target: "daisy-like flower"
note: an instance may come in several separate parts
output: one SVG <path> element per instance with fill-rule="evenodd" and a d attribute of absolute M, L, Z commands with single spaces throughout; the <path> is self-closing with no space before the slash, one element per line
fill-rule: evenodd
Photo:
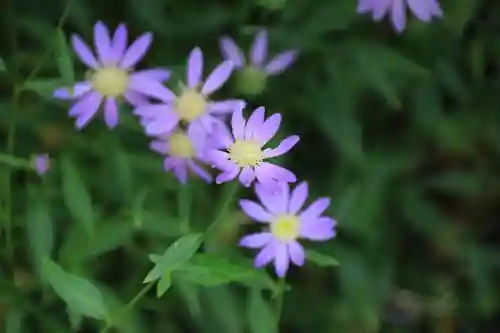
<path fill-rule="evenodd" d="M 396 31 L 401 32 L 405 29 L 407 17 L 406 16 L 406 6 L 408 6 L 412 13 L 422 22 L 429 22 L 435 17 L 440 18 L 443 14 L 442 10 L 439 4 L 438 0 L 359 0 L 357 9 L 359 13 L 364 13 L 371 12 L 372 16 L 375 21 L 380 21 L 386 14 L 390 13 L 391 21 Z"/>
<path fill-rule="evenodd" d="M 257 184 L 254 189 L 261 204 L 246 199 L 240 200 L 240 207 L 247 215 L 257 222 L 268 224 L 270 228 L 264 232 L 247 235 L 240 240 L 240 246 L 257 249 L 261 249 L 255 259 L 255 267 L 262 267 L 273 261 L 277 275 L 281 277 L 285 276 L 291 262 L 296 265 L 301 266 L 305 263 L 305 252 L 298 240 L 303 239 L 315 241 L 327 241 L 336 235 L 334 228 L 337 222 L 331 218 L 322 215 L 331 202 L 328 198 L 322 198 L 315 200 L 308 208 L 302 209 L 308 197 L 308 186 L 306 182 L 301 182 L 290 194 L 290 188 L 288 184 L 283 184 L 283 190 L 277 193 L 272 193 L 263 184 Z"/>
<path fill-rule="evenodd" d="M 243 53 L 232 38 L 228 37 L 221 38 L 220 43 L 220 48 L 224 59 L 232 61 L 238 71 L 238 86 L 242 93 L 253 95 L 261 92 L 265 87 L 266 81 L 268 76 L 276 75 L 281 73 L 287 69 L 293 62 L 297 55 L 297 51 L 293 50 L 288 50 L 281 53 L 276 56 L 267 62 L 268 54 L 268 35 L 266 30 L 262 30 L 256 34 L 250 50 L 249 60 L 248 64 Z"/>
<path fill-rule="evenodd" d="M 118 123 L 118 101 L 122 97 L 134 106 L 144 104 L 147 100 L 146 96 L 158 98 L 172 93 L 160 83 L 169 78 L 171 72 L 160 69 L 133 71 L 133 67 L 142 59 L 149 48 L 153 38 L 151 33 L 144 33 L 127 48 L 127 30 L 124 24 L 119 25 L 111 38 L 107 27 L 101 22 L 97 22 L 94 27 L 94 42 L 97 53 L 97 59 L 88 46 L 78 35 L 73 35 L 71 39 L 73 48 L 80 60 L 92 70 L 88 80 L 82 82 L 78 82 L 71 88 L 64 87 L 57 89 L 54 93 L 54 97 L 67 100 L 77 100 L 69 111 L 69 115 L 76 118 L 76 127 L 80 129 L 87 125 L 97 112 L 100 105 L 104 102 L 104 120 L 109 128 L 114 128 Z"/>
<path fill-rule="evenodd" d="M 272 187 L 281 182 L 292 183 L 296 181 L 295 175 L 290 171 L 282 167 L 263 161 L 267 159 L 285 154 L 296 145 L 299 140 L 298 135 L 293 135 L 286 138 L 274 149 L 263 149 L 267 142 L 273 138 L 278 131 L 281 121 L 281 114 L 274 114 L 266 119 L 264 107 L 258 107 L 245 122 L 242 109 L 234 112 L 231 119 L 232 135 L 227 129 L 219 128 L 215 134 L 219 147 L 207 150 L 207 156 L 214 167 L 223 171 L 216 178 L 217 183 L 227 182 L 239 176 L 240 183 L 247 188 L 256 179 L 263 184 Z"/>
<path fill-rule="evenodd" d="M 204 147 L 206 143 L 205 138 L 201 137 L 195 142 L 183 131 L 177 129 L 155 140 L 150 143 L 150 148 L 155 151 L 163 155 L 167 155 L 164 160 L 164 167 L 166 171 L 171 170 L 182 184 L 186 183 L 188 175 L 188 169 L 207 182 L 212 182 L 212 176 L 198 164 L 206 162 L 203 155 Z"/>
<path fill-rule="evenodd" d="M 203 83 L 202 79 L 203 73 L 203 55 L 200 48 L 194 48 L 191 52 L 188 59 L 186 84 L 177 96 L 173 95 L 160 98 L 165 104 L 153 104 L 138 107 L 134 113 L 146 119 L 145 124 L 146 134 L 154 136 L 170 132 L 174 128 L 181 122 L 187 124 L 189 135 L 199 136 L 202 132 L 208 134 L 212 132 L 214 123 L 220 122 L 219 116 L 231 113 L 235 110 L 243 108 L 246 104 L 241 100 L 234 100 L 214 101 L 210 100 L 210 95 L 220 88 L 229 78 L 233 70 L 233 65 L 231 61 L 225 61 L 215 68 Z"/>
<path fill-rule="evenodd" d="M 33 167 L 37 174 L 41 176 L 42 175 L 46 173 L 50 168 L 50 159 L 48 154 L 38 154 L 33 157 L 32 163 Z"/>

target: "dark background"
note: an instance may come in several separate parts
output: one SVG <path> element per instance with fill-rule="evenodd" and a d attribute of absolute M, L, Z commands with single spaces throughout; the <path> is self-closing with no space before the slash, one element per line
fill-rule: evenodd
<path fill-rule="evenodd" d="M 187 55 L 195 45 L 203 48 L 209 70 L 221 61 L 217 38 L 230 34 L 246 51 L 259 27 L 268 27 L 272 54 L 292 47 L 301 51 L 296 63 L 282 75 L 270 78 L 263 93 L 248 99 L 251 106 L 265 105 L 268 112 L 281 112 L 285 121 L 280 135 L 299 134 L 302 141 L 280 161 L 310 183 L 312 195 L 332 197 L 329 214 L 338 220 L 338 236 L 331 243 L 310 246 L 339 260 L 340 267 L 320 268 L 311 263 L 291 270 L 287 279 L 292 289 L 285 294 L 280 332 L 294 333 L 423 332 L 498 332 L 500 328 L 500 219 L 500 85 L 498 69 L 500 56 L 500 2 L 472 0 L 443 0 L 444 19 L 426 25 L 411 17 L 403 35 L 395 34 L 387 21 L 377 23 L 357 14 L 355 0 L 242 0 L 224 1 L 176 0 L 72 1 L 0 1 L 1 29 L 0 48 L 7 70 L 0 74 L 0 142 L 6 146 L 1 155 L 28 159 L 32 154 L 48 152 L 54 160 L 52 170 L 43 179 L 21 168 L 1 164 L 1 215 L 5 238 L 10 220 L 12 240 L 11 252 L 2 237 L 0 256 L 0 322 L 5 322 L 5 333 L 29 332 L 60 333 L 73 331 L 64 304 L 40 278 L 35 265 L 40 242 L 50 245 L 52 259 L 67 270 L 91 280 L 103 292 L 106 302 L 116 309 L 132 298 L 152 265 L 146 255 L 161 252 L 182 233 L 176 214 L 178 192 L 185 193 L 171 175 L 163 173 L 161 158 L 147 150 L 147 141 L 126 107 L 121 111 L 124 119 L 118 129 L 109 132 L 98 118 L 80 133 L 67 116 L 68 104 L 50 99 L 51 91 L 65 80 L 57 65 L 57 24 L 68 35 L 77 31 L 91 44 L 93 24 L 100 19 L 112 28 L 125 21 L 132 37 L 151 30 L 156 39 L 141 67 L 169 67 L 182 79 Z M 235 284 L 206 288 L 181 280 L 158 301 L 152 291 L 139 301 L 119 326 L 122 333 L 184 332 L 267 333 L 263 320 L 247 306 L 247 289 Z M 203 230 L 217 213 L 224 187 L 194 181 L 189 185 L 193 228 Z M 240 252 L 235 245 L 247 222 L 234 205 L 209 248 L 219 254 Z M 103 323 L 86 317 L 78 325 L 79 332 L 97 332 Z M 78 219 L 71 217 L 76 209 L 82 221 L 95 224 L 95 235 L 89 238 Z M 77 79 L 82 79 L 86 70 L 75 60 Z M 231 81 L 220 96 L 233 96 Z M 11 142 L 8 137 L 13 123 L 16 129 Z M 40 218 L 39 207 L 47 214 Z"/>

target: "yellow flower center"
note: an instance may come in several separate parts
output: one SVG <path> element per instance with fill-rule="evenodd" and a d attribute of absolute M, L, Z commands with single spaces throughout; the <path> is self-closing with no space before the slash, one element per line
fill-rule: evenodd
<path fill-rule="evenodd" d="M 177 97 L 176 104 L 176 110 L 178 114 L 180 119 L 185 121 L 190 122 L 204 114 L 205 114 L 207 107 L 207 102 L 204 96 L 200 93 L 195 90 L 186 89 Z"/>
<path fill-rule="evenodd" d="M 279 216 L 270 224 L 272 233 L 275 238 L 280 241 L 285 242 L 292 241 L 298 238 L 299 234 L 299 220 L 297 216 L 283 215 L 284 216 Z"/>
<path fill-rule="evenodd" d="M 100 69 L 93 73 L 91 77 L 92 87 L 98 92 L 102 95 L 106 97 L 116 97 L 120 96 L 127 90 L 129 83 L 129 77 L 128 72 L 122 69 L 110 67 Z"/>
<path fill-rule="evenodd" d="M 181 158 L 191 158 L 195 156 L 195 150 L 193 145 L 191 141 L 188 136 L 184 133 L 180 132 L 177 132 L 170 135 L 168 139 L 169 151 L 170 155 L 174 157 Z"/>
<path fill-rule="evenodd" d="M 262 162 L 264 158 L 262 150 L 260 145 L 258 142 L 250 140 L 237 140 L 228 148 L 229 158 L 240 167 L 255 167 Z"/>

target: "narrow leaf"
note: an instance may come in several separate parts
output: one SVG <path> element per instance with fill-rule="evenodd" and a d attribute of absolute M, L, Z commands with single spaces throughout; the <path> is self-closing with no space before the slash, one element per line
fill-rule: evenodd
<path fill-rule="evenodd" d="M 172 284 L 172 277 L 170 273 L 168 272 L 164 274 L 163 274 L 160 279 L 157 285 L 157 298 L 159 298 L 163 296 L 170 288 Z"/>
<path fill-rule="evenodd" d="M 58 30 L 56 34 L 55 51 L 56 60 L 58 69 L 60 74 L 63 79 L 64 84 L 71 85 L 75 82 L 73 61 L 66 37 L 62 30 Z"/>
<path fill-rule="evenodd" d="M 306 250 L 306 258 L 310 261 L 316 264 L 321 267 L 335 266 L 339 266 L 339 262 L 334 258 L 330 256 L 322 254 L 318 252 L 311 250 Z"/>
<path fill-rule="evenodd" d="M 276 317 L 268 303 L 264 300 L 259 289 L 251 289 L 249 299 L 247 307 L 247 322 L 251 333 L 274 333 L 278 332 L 277 322 L 278 322 Z"/>
<path fill-rule="evenodd" d="M 80 223 L 82 223 L 89 234 L 92 233 L 94 221 L 92 205 L 90 196 L 80 175 L 78 170 L 74 165 L 68 156 L 64 156 L 61 158 L 62 180 L 62 189 L 65 203 L 72 217 Z"/>
<path fill-rule="evenodd" d="M 43 272 L 43 276 L 46 281 L 50 283 L 56 293 L 65 301 L 72 312 L 97 319 L 104 320 L 108 318 L 103 296 L 99 290 L 90 282 L 83 278 L 65 271 L 58 265 L 50 260 L 44 261 Z"/>

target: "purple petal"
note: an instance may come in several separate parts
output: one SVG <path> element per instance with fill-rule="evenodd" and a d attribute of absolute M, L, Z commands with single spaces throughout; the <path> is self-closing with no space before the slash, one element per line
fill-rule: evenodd
<path fill-rule="evenodd" d="M 316 219 L 320 217 L 328 207 L 330 204 L 330 199 L 328 198 L 320 198 L 315 201 L 306 209 L 302 212 L 300 216 L 303 221 L 315 220 Z"/>
<path fill-rule="evenodd" d="M 288 252 L 291 260 L 295 265 L 300 266 L 304 265 L 305 261 L 305 252 L 303 248 L 297 241 L 294 241 L 287 244 Z"/>
<path fill-rule="evenodd" d="M 288 253 L 288 249 L 286 244 L 280 244 L 275 247 L 275 253 L 274 264 L 276 272 L 279 277 L 284 277 L 289 267 L 290 262 L 290 258 Z"/>
<path fill-rule="evenodd" d="M 425 22 L 429 22 L 432 18 L 433 13 L 432 13 L 430 0 L 407 0 L 408 5 L 413 14 L 421 21 Z"/>
<path fill-rule="evenodd" d="M 265 149 L 264 152 L 264 157 L 267 158 L 271 158 L 279 156 L 284 154 L 291 150 L 299 141 L 299 137 L 297 135 L 293 135 L 288 137 L 281 141 L 277 148 L 271 149 Z"/>
<path fill-rule="evenodd" d="M 205 148 L 206 141 L 207 139 L 207 135 L 204 129 L 199 122 L 193 122 L 188 125 L 187 135 L 195 147 L 198 154 L 201 150 Z"/>
<path fill-rule="evenodd" d="M 205 152 L 205 155 L 207 159 L 211 163 L 213 167 L 219 169 L 223 171 L 227 171 L 232 170 L 236 167 L 237 169 L 237 166 L 233 162 L 229 160 L 229 156 L 227 152 L 220 151 L 215 149 L 210 149 Z"/>
<path fill-rule="evenodd" d="M 288 192 L 284 191 L 276 192 L 269 189 L 266 185 L 259 183 L 255 184 L 255 191 L 258 198 L 260 202 L 268 211 L 277 216 L 282 215 L 287 213 L 288 205 Z"/>
<path fill-rule="evenodd" d="M 225 171 L 217 176 L 216 179 L 216 183 L 219 184 L 232 180 L 236 178 L 239 172 L 239 168 L 235 165 L 234 166 L 232 169 Z"/>
<path fill-rule="evenodd" d="M 129 87 L 130 89 L 143 94 L 147 96 L 153 97 L 165 102 L 173 102 L 176 97 L 174 93 L 156 80 L 150 78 L 143 75 L 138 75 L 132 74 L 130 77 Z"/>
<path fill-rule="evenodd" d="M 143 117 L 154 119 L 161 117 L 168 114 L 174 113 L 172 106 L 168 104 L 149 104 L 145 105 L 137 106 L 133 112 L 136 115 Z"/>
<path fill-rule="evenodd" d="M 238 202 L 241 208 L 245 213 L 247 215 L 257 222 L 268 223 L 273 219 L 273 215 L 270 213 L 260 205 L 252 201 L 246 199 L 242 199 Z"/>
<path fill-rule="evenodd" d="M 146 134 L 150 136 L 155 136 L 164 135 L 170 132 L 178 125 L 179 121 L 178 115 L 173 112 L 169 112 L 171 113 L 163 114 L 153 119 L 146 124 L 145 129 Z"/>
<path fill-rule="evenodd" d="M 50 159 L 48 154 L 39 154 L 35 156 L 34 163 L 34 168 L 38 175 L 42 175 L 46 173 L 49 170 L 50 166 Z"/>
<path fill-rule="evenodd" d="M 289 214 L 292 215 L 296 215 L 302 208 L 308 196 L 308 186 L 307 182 L 301 182 L 300 184 L 295 187 L 291 194 L 288 210 Z"/>
<path fill-rule="evenodd" d="M 236 110 L 232 115 L 231 122 L 232 132 L 236 140 L 243 140 L 245 136 L 245 130 L 246 122 L 243 116 L 243 111 L 241 108 L 240 110 Z"/>
<path fill-rule="evenodd" d="M 180 165 L 182 165 L 183 161 L 182 160 L 175 157 L 170 156 L 164 159 L 164 169 L 167 171 L 172 170 L 176 168 Z"/>
<path fill-rule="evenodd" d="M 88 110 L 87 110 L 81 114 L 78 115 L 76 120 L 75 124 L 78 129 L 81 129 L 86 126 L 93 117 L 97 114 L 97 110 L 94 112 L 92 112 Z"/>
<path fill-rule="evenodd" d="M 120 67 L 127 69 L 132 67 L 136 65 L 145 55 L 151 44 L 153 37 L 152 33 L 145 33 L 133 42 L 131 46 L 127 49 L 120 62 Z"/>
<path fill-rule="evenodd" d="M 358 0 L 357 11 L 358 13 L 363 14 L 368 12 L 372 10 L 373 6 L 373 0 Z"/>
<path fill-rule="evenodd" d="M 255 179 L 255 173 L 252 167 L 244 167 L 241 172 L 239 178 L 240 183 L 245 187 L 249 187 Z"/>
<path fill-rule="evenodd" d="M 277 113 L 276 113 L 267 118 L 262 126 L 259 129 L 257 134 L 256 132 L 256 137 L 260 144 L 263 146 L 270 140 L 273 138 L 279 129 L 280 124 L 282 119 L 281 114 Z"/>
<path fill-rule="evenodd" d="M 244 108 L 245 108 L 246 104 L 247 103 L 241 100 L 233 99 L 231 100 L 227 100 L 216 102 L 209 102 L 208 108 L 209 112 L 210 113 L 218 115 L 235 112 L 236 110 L 240 110 Z"/>
<path fill-rule="evenodd" d="M 82 97 L 79 101 L 74 104 L 69 111 L 69 116 L 79 116 L 87 112 L 96 113 L 98 109 L 101 102 L 102 97 L 99 93 L 95 92 L 90 92 Z"/>
<path fill-rule="evenodd" d="M 207 182 L 208 183 L 212 181 L 212 176 L 206 170 L 199 166 L 194 162 L 192 160 L 188 160 L 187 163 L 190 169 L 201 178 Z"/>
<path fill-rule="evenodd" d="M 73 48 L 77 55 L 83 63 L 89 67 L 95 69 L 99 69 L 100 65 L 94 56 L 88 45 L 76 34 L 72 36 L 71 40 Z"/>
<path fill-rule="evenodd" d="M 405 4 L 401 1 L 395 1 L 392 6 L 391 15 L 391 19 L 394 27 L 397 32 L 402 32 L 404 29 L 406 25 L 406 11 Z"/>
<path fill-rule="evenodd" d="M 80 83 L 76 83 L 72 88 L 67 87 L 63 87 L 59 88 L 54 91 L 53 96 L 54 97 L 58 99 L 69 100 L 71 100 L 79 98 L 83 95 L 88 92 L 92 89 L 91 83 L 89 82 L 78 82 Z"/>
<path fill-rule="evenodd" d="M 296 176 L 290 171 L 280 166 L 275 165 L 267 162 L 263 162 L 255 169 L 257 178 L 261 183 L 265 184 L 269 184 L 272 186 L 275 181 L 281 182 L 292 183 L 296 182 Z"/>
<path fill-rule="evenodd" d="M 145 76 L 150 79 L 155 80 L 162 82 L 167 81 L 170 77 L 171 75 L 171 71 L 163 69 L 157 69 L 159 68 L 155 69 L 151 69 L 136 71 L 133 75 L 140 76 Z"/>
<path fill-rule="evenodd" d="M 269 232 L 261 232 L 263 233 L 258 233 L 247 235 L 243 237 L 242 238 L 239 243 L 240 246 L 250 248 L 261 248 L 273 241 L 273 237 L 271 233 Z"/>
<path fill-rule="evenodd" d="M 303 219 L 300 225 L 300 236 L 306 239 L 316 241 L 325 241 L 335 237 L 336 233 L 334 227 L 336 223 L 333 219 L 326 217 L 322 217 L 316 219 L 305 221 Z"/>
<path fill-rule="evenodd" d="M 252 113 L 247 122 L 245 130 L 245 139 L 248 140 L 253 140 L 257 138 L 260 130 L 264 122 L 265 114 L 265 108 L 261 106 L 262 107 L 259 107 Z"/>
<path fill-rule="evenodd" d="M 104 119 L 107 126 L 111 129 L 115 127 L 118 123 L 118 107 L 115 98 L 109 97 L 108 97 L 105 102 L 104 111 Z"/>
<path fill-rule="evenodd" d="M 234 66 L 231 61 L 225 61 L 214 69 L 205 81 L 201 91 L 205 95 L 209 95 L 221 87 L 229 78 L 234 68 Z"/>
<path fill-rule="evenodd" d="M 172 171 L 179 181 L 183 184 L 185 184 L 187 181 L 188 175 L 188 171 L 187 164 L 184 162 L 186 161 L 183 161 L 177 165 Z"/>
<path fill-rule="evenodd" d="M 112 41 L 112 55 L 110 60 L 116 64 L 121 60 L 124 54 L 127 47 L 128 34 L 127 29 L 125 24 L 120 24 L 115 31 Z"/>
<path fill-rule="evenodd" d="M 275 250 L 278 245 L 278 243 L 274 241 L 272 241 L 262 248 L 260 252 L 257 255 L 254 263 L 257 268 L 263 267 L 264 266 L 271 262 L 274 258 L 275 254 Z"/>
<path fill-rule="evenodd" d="M 267 56 L 268 48 L 268 36 L 266 30 L 261 30 L 256 36 L 252 45 L 251 50 L 250 59 L 253 65 L 260 67 L 264 61 Z"/>
<path fill-rule="evenodd" d="M 108 29 L 103 23 L 99 21 L 95 24 L 94 29 L 94 42 L 96 49 L 98 58 L 101 64 L 107 64 L 112 58 L 111 41 Z"/>
<path fill-rule="evenodd" d="M 135 92 L 131 90 L 127 90 L 123 95 L 123 96 L 127 101 L 130 104 L 135 107 L 137 107 L 150 104 L 150 102 L 147 97 L 140 93 Z"/>
<path fill-rule="evenodd" d="M 188 59 L 187 72 L 187 84 L 189 88 L 193 89 L 197 87 L 200 83 L 202 78 L 203 72 L 203 54 L 200 48 L 196 47 L 191 52 Z"/>
<path fill-rule="evenodd" d="M 289 50 L 291 51 L 286 51 L 278 55 L 274 58 L 265 66 L 265 70 L 267 74 L 272 75 L 276 75 L 281 73 L 287 69 L 294 61 L 297 55 L 297 51 Z"/>
<path fill-rule="evenodd" d="M 151 142 L 150 141 L 149 148 L 152 150 L 156 152 L 164 155 L 167 154 L 168 150 L 169 150 L 168 145 L 168 143 L 164 140 L 155 140 Z"/>
<path fill-rule="evenodd" d="M 221 52 L 225 60 L 229 60 L 232 61 L 235 68 L 239 68 L 244 66 L 245 60 L 243 53 L 239 47 L 236 44 L 233 39 L 227 37 L 223 37 L 220 41 L 220 46 Z"/>

